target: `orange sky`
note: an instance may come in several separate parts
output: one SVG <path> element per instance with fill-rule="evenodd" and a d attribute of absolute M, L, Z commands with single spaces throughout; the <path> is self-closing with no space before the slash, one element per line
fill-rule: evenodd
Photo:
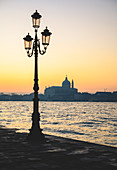
<path fill-rule="evenodd" d="M 58 0 L 52 0 L 48 2 L 48 0 L 32 0 L 26 1 L 22 0 L 18 1 L 13 0 L 9 1 L 5 0 L 0 2 L 0 19 L 1 23 L 0 34 L 1 39 L 0 44 L 0 92 L 33 92 L 34 57 L 30 58 L 27 57 L 23 42 L 23 38 L 27 35 L 28 31 L 34 38 L 34 30 L 31 21 L 31 15 L 35 12 L 36 8 L 42 16 L 41 25 L 38 36 L 40 36 L 40 32 L 47 26 L 52 33 L 50 44 L 45 55 L 43 56 L 39 56 L 39 79 L 40 91 L 42 94 L 46 86 L 61 85 L 67 74 L 69 81 L 74 80 L 76 89 L 77 87 L 80 92 L 87 91 L 93 93 L 97 91 L 104 91 L 105 88 L 108 91 L 117 91 L 117 18 L 117 2 L 113 0 L 112 1 L 106 0 L 100 0 L 96 1 L 92 0 Z"/>

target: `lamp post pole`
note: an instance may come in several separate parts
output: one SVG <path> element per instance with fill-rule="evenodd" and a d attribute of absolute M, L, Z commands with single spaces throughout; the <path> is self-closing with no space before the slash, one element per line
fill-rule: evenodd
<path fill-rule="evenodd" d="M 39 86 L 38 83 L 38 58 L 37 43 L 37 30 L 35 30 L 35 65 L 34 80 L 34 86 L 33 88 L 34 92 L 33 107 L 32 122 L 32 128 L 30 130 L 30 134 L 34 136 L 32 137 L 36 137 L 37 135 L 41 135 L 42 137 L 42 135 L 39 122 L 40 122 L 39 106 L 38 100 L 39 102 L 38 95 Z"/>
<path fill-rule="evenodd" d="M 40 47 L 40 42 L 37 36 L 37 34 L 40 22 L 41 15 L 36 11 L 32 16 L 33 26 L 35 29 L 35 38 L 33 43 L 32 52 L 30 53 L 32 42 L 33 39 L 29 34 L 24 38 L 24 42 L 25 48 L 27 51 L 28 58 L 29 56 L 30 58 L 33 54 L 34 51 L 35 62 L 34 75 L 34 88 L 33 86 L 34 94 L 33 105 L 32 122 L 32 126 L 30 130 L 29 137 L 29 139 L 38 141 L 42 142 L 40 141 L 44 140 L 44 134 L 42 133 L 42 129 L 40 127 L 40 119 L 39 106 L 38 89 L 39 91 L 38 78 L 38 53 L 42 54 L 41 55 L 45 54 L 48 44 L 49 46 L 50 36 L 51 34 L 47 28 L 41 33 L 42 35 L 42 43 L 44 46 L 44 50 L 41 50 Z"/>

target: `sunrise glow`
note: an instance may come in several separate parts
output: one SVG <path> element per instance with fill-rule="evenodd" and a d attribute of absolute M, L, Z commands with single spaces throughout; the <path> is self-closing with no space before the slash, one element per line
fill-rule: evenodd
<path fill-rule="evenodd" d="M 45 55 L 43 56 L 39 56 L 39 79 L 40 93 L 44 92 L 45 87 L 60 85 L 67 74 L 69 81 L 74 80 L 76 88 L 81 92 L 85 91 L 93 93 L 97 91 L 104 91 L 105 88 L 108 91 L 117 91 L 117 9 L 117 2 L 113 0 L 112 1 L 106 0 L 96 0 L 98 1 L 90 0 L 52 0 L 51 1 L 45 0 L 29 0 L 27 6 L 27 1 L 22 0 L 18 1 L 13 0 L 9 1 L 5 0 L 0 2 L 0 18 L 1 22 L 0 35 L 1 38 L 0 43 L 0 92 L 27 92 L 29 93 L 33 91 L 34 67 L 34 57 L 28 59 L 24 46 L 23 37 L 29 32 L 33 38 L 34 36 L 34 29 L 33 31 L 31 16 L 34 12 L 37 9 L 42 16 L 41 22 L 39 30 L 39 37 L 47 25 L 52 34 L 50 44 Z"/>

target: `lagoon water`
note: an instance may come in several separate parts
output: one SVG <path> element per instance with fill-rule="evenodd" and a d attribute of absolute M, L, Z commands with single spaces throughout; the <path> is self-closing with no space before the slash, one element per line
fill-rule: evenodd
<path fill-rule="evenodd" d="M 117 147 L 117 103 L 109 102 L 111 103 L 101 102 L 45 102 L 41 101 L 39 104 L 39 108 L 41 117 L 41 128 L 43 129 L 43 133 L 69 138 L 86 141 L 101 144 Z M 10 101 L 5 102 L 1 101 L 0 104 L 0 125 L 2 125 L 6 127 L 7 128 L 17 128 L 19 133 L 20 132 L 28 132 L 31 127 L 31 117 L 33 110 L 33 102 L 20 102 Z"/>

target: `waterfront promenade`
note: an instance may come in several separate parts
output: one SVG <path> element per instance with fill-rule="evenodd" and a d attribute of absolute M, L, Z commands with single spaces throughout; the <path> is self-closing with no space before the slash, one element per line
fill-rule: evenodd
<path fill-rule="evenodd" d="M 4 127 L 0 127 L 0 170 L 54 170 L 52 169 L 61 170 L 96 170 L 100 169 L 105 170 L 113 170 L 117 169 L 117 148 L 85 142 L 76 140 L 68 139 L 54 136 L 46 135 L 46 142 L 42 144 L 37 144 L 39 143 L 34 144 L 27 141 L 27 134 L 25 133 L 16 133 L 15 130 L 11 129 L 5 129 Z"/>

